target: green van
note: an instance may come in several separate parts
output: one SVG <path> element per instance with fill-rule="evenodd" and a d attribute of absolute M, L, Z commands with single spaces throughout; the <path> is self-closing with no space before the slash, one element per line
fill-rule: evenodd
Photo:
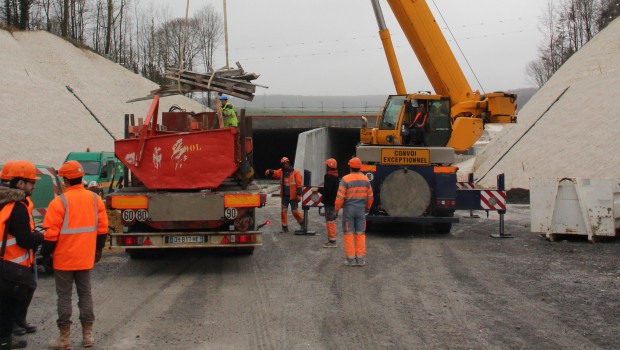
<path fill-rule="evenodd" d="M 72 152 L 67 155 L 65 161 L 74 160 L 79 162 L 83 167 L 85 172 L 84 181 L 86 187 L 103 196 L 108 193 L 112 180 L 115 184 L 124 176 L 124 166 L 115 156 L 113 152 L 88 152 Z"/>

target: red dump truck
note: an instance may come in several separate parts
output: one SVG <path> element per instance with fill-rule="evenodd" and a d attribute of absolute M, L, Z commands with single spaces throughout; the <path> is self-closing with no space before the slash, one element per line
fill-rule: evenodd
<path fill-rule="evenodd" d="M 262 245 L 262 236 L 255 218 L 256 209 L 265 205 L 267 197 L 253 184 L 251 123 L 246 123 L 242 115 L 239 128 L 223 128 L 222 121 L 214 112 L 195 113 L 178 110 L 161 113 L 161 122 L 158 122 L 159 98 L 155 96 L 148 115 L 136 125 L 133 116 L 125 115 L 125 139 L 115 141 L 115 156 L 127 167 L 118 189 L 106 197 L 106 206 L 121 212 L 123 232 L 111 233 L 111 246 L 125 248 L 129 255 L 134 257 L 148 250 L 178 248 L 232 248 L 242 253 L 251 254 L 256 246 Z"/>

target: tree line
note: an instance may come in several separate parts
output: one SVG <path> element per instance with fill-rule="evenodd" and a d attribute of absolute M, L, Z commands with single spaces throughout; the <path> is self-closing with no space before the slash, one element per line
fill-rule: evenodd
<path fill-rule="evenodd" d="M 576 52 L 599 32 L 620 15 L 620 0 L 548 0 L 541 21 L 541 29 L 544 34 L 544 38 L 539 48 L 539 54 L 538 58 L 530 62 L 526 68 L 527 75 L 538 87 L 542 87 L 561 66 Z"/>
<path fill-rule="evenodd" d="M 223 17 L 209 4 L 203 6 L 189 18 L 186 25 L 185 19 L 173 18 L 169 8 L 155 9 L 151 1 L 131 0 L 4 0 L 0 11 L 0 21 L 9 27 L 25 30 L 45 30 L 82 45 L 86 45 L 96 52 L 157 83 L 163 84 L 165 67 L 178 67 L 182 60 L 184 69 L 206 71 L 214 65 L 214 57 L 223 40 Z"/>

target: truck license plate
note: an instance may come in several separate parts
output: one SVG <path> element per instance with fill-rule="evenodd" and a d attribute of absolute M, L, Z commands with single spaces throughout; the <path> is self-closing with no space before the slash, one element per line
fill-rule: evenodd
<path fill-rule="evenodd" d="M 169 238 L 169 242 L 173 244 L 178 243 L 204 243 L 206 237 L 202 236 L 172 236 Z"/>

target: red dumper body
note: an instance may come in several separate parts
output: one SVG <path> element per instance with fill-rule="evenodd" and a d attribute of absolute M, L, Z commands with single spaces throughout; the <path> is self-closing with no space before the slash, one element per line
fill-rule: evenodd
<path fill-rule="evenodd" d="M 156 96 L 144 122 L 136 126 L 126 118 L 126 138 L 115 142 L 115 155 L 127 168 L 123 188 L 112 193 L 106 197 L 107 207 L 120 211 L 123 225 L 123 233 L 112 233 L 111 245 L 125 248 L 132 257 L 149 249 L 186 248 L 234 248 L 246 253 L 252 253 L 255 246 L 262 245 L 261 232 L 256 230 L 255 209 L 265 205 L 267 195 L 260 192 L 260 188 L 251 183 L 252 172 L 251 168 L 252 140 L 246 133 L 245 122 L 240 122 L 240 128 L 222 128 L 221 121 L 213 112 L 195 114 L 182 111 L 166 112 L 162 114 L 162 123 L 158 123 L 158 97 Z"/>

